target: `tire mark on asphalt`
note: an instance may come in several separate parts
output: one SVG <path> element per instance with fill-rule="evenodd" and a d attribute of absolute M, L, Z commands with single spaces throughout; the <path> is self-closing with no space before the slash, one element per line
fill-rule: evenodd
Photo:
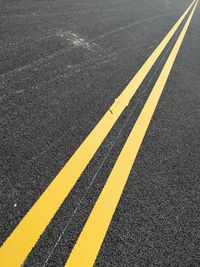
<path fill-rule="evenodd" d="M 118 32 L 123 31 L 123 30 L 134 26 L 143 23 L 154 20 L 164 17 L 171 16 L 171 15 L 175 15 L 177 13 L 171 12 L 166 14 L 165 14 L 152 17 L 137 21 L 133 23 L 131 23 L 127 25 L 123 26 L 111 31 L 104 34 L 98 36 L 96 39 L 103 38 L 109 35 L 111 35 Z"/>
<path fill-rule="evenodd" d="M 31 165 L 42 157 L 53 147 L 60 142 L 66 134 L 66 132 L 64 132 L 59 134 L 60 136 L 50 143 L 48 142 L 46 146 L 45 147 L 43 143 L 43 149 L 40 153 L 32 155 L 29 160 L 29 157 L 23 164 L 21 163 L 19 168 L 23 170 L 24 169 Z M 87 68 L 83 66 L 82 70 L 87 71 L 88 71 L 91 69 L 98 68 L 104 63 L 104 59 L 109 57 L 107 57 L 107 56 L 102 59 L 102 63 L 101 61 L 96 64 L 92 64 L 92 65 L 87 67 Z M 124 49 L 119 53 L 113 53 L 109 55 L 110 59 L 105 61 L 107 62 L 106 63 L 116 59 L 115 56 L 122 53 L 129 49 Z M 145 44 L 146 45 L 141 45 L 134 48 L 134 51 L 128 54 L 130 55 L 135 52 L 135 50 L 137 50 L 146 46 L 148 46 L 150 45 Z M 80 73 L 80 72 L 78 69 L 77 71 L 70 74 L 65 77 L 62 76 L 62 78 L 67 78 L 71 76 L 73 76 Z M 23 94 L 24 90 L 20 90 L 19 92 L 17 91 L 14 93 L 19 94 Z M 25 107 L 24 109 L 20 109 L 21 113 L 19 114 L 22 114 L 22 112 L 26 112 L 26 111 Z M 19 124 L 18 127 L 24 126 L 23 122 L 22 124 Z M 50 81 L 46 83 L 48 84 L 54 81 Z M 15 104 L 14 100 L 13 99 L 13 104 Z M 17 112 L 15 115 L 16 116 L 18 116 Z M 66 93 L 63 93 L 63 97 L 65 94 Z M 158 40 L 156 39 L 155 41 L 157 42 Z M 155 47 L 151 45 L 150 46 L 151 47 Z M 57 78 L 61 78 L 60 76 Z M 43 83 L 41 86 L 41 88 L 43 84 L 44 85 Z M 35 87 L 31 88 L 34 89 Z"/>
<path fill-rule="evenodd" d="M 5 19 L 16 18 L 23 18 L 38 17 L 42 16 L 42 18 L 45 17 L 45 18 L 48 17 L 64 15 L 70 15 L 74 16 L 74 14 L 77 15 L 77 13 L 80 14 L 84 13 L 88 13 L 88 9 L 82 10 L 84 9 L 80 9 L 80 10 L 71 11 L 57 12 L 35 12 L 37 11 L 29 13 L 28 15 L 24 14 L 14 14 L 6 16 L 1 16 L 0 20 L 1 19 Z M 115 7 L 106 8 L 104 11 L 105 12 L 109 12 L 114 13 L 123 11 L 123 8 L 126 12 L 127 11 L 127 7 L 124 7 L 124 3 L 121 8 L 120 6 L 120 9 L 116 10 L 115 11 Z M 90 13 L 91 11 L 95 11 L 98 9 L 103 7 L 98 6 L 100 7 L 91 8 L 90 6 Z M 139 9 L 137 8 L 131 8 L 133 9 L 128 9 L 129 12 L 131 12 Z M 99 14 L 102 14 L 100 9 Z M 106 13 L 105 16 L 107 15 Z"/>
<path fill-rule="evenodd" d="M 53 37 L 57 35 L 57 29 L 55 29 L 56 31 L 51 34 L 39 36 L 32 37 L 32 36 L 25 37 L 23 40 L 16 42 L 4 43 L 4 42 L 0 40 L 0 49 L 5 49 L 9 48 L 10 45 L 12 50 L 12 46 L 16 48 L 17 44 L 18 46 L 28 41 L 30 41 L 36 43 L 41 40 L 45 40 L 51 37 Z M 119 10 L 113 10 L 113 7 L 105 10 L 105 11 L 109 10 L 109 12 L 117 14 L 115 13 L 117 12 L 121 12 L 124 6 L 124 4 L 122 8 L 121 6 Z M 131 9 L 128 9 L 129 13 L 130 12 L 137 10 L 139 8 L 135 8 Z M 106 17 L 110 14 L 105 14 L 101 17 L 102 20 L 105 16 Z M 37 16 L 37 14 L 36 12 L 32 12 L 35 13 L 32 15 Z M 124 9 L 126 12 L 127 8 L 127 7 L 125 7 Z M 78 14 L 77 13 L 77 11 L 72 12 L 74 13 Z M 80 10 L 80 13 L 82 13 L 82 10 Z M 88 10 L 83 11 L 86 12 L 88 12 Z M 102 14 L 100 11 L 99 13 L 102 15 Z M 28 16 L 31 15 L 30 13 Z M 64 11 L 63 15 L 65 13 Z M 73 13 L 71 12 L 69 14 Z M 17 16 L 19 16 L 18 14 Z M 3 18 L 2 16 L 1 18 Z M 91 12 L 91 9 L 90 10 Z"/>
<path fill-rule="evenodd" d="M 76 46 L 75 47 L 67 48 L 63 48 L 53 53 L 52 54 L 34 61 L 31 63 L 24 65 L 21 66 L 13 70 L 7 72 L 0 75 L 0 78 L 5 78 L 5 76 L 10 75 L 14 73 L 20 72 L 27 69 L 32 68 L 33 68 L 33 65 L 35 65 L 43 63 L 53 59 L 58 56 L 64 54 L 62 53 L 67 52 L 73 50 Z M 125 29 L 150 21 L 165 17 L 174 15 L 176 13 L 171 12 L 166 14 L 155 16 L 146 19 L 140 20 L 122 27 L 120 27 L 112 31 L 110 31 L 106 33 L 95 37 L 90 40 L 91 41 L 95 41 L 99 39 L 105 38 L 105 37 L 113 34 L 124 30 Z"/>
<path fill-rule="evenodd" d="M 55 81 L 59 79 L 66 79 L 72 76 L 80 73 L 90 68 L 93 68 L 101 65 L 106 60 L 113 60 L 115 56 L 118 56 L 123 53 L 129 50 L 130 46 L 129 47 L 122 49 L 119 50 L 115 52 L 111 52 L 110 54 L 102 56 L 103 55 L 99 55 L 91 60 L 90 60 L 86 62 L 82 62 L 72 66 L 68 65 L 68 72 L 65 72 L 54 77 L 53 78 L 49 77 L 49 79 L 36 85 L 29 88 L 29 90 L 32 90 L 36 88 L 38 89 L 45 85 L 50 84 Z M 8 100 L 9 97 L 16 94 L 25 92 L 28 89 L 21 89 L 16 91 L 9 93 L 1 95 L 0 98 L 1 104 L 3 100 L 4 101 Z M 155 39 L 153 43 L 151 45 L 144 43 L 146 44 L 141 44 L 134 47 L 130 53 L 130 54 L 135 53 L 136 50 L 139 50 L 145 47 L 149 47 L 151 48 L 155 46 L 156 42 L 160 40 L 161 39 Z M 6 86 L 6 84 L 3 85 Z"/>

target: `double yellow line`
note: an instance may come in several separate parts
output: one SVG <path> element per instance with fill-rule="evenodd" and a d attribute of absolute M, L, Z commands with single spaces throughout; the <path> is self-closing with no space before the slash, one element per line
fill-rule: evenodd
<path fill-rule="evenodd" d="M 122 150 L 102 191 L 75 245 L 65 266 L 67 267 L 71 266 L 75 267 L 82 266 L 86 267 L 93 266 L 94 263 L 114 213 L 126 183 L 139 149 L 155 110 L 165 85 L 178 52 L 191 20 L 197 4 L 196 3 L 183 29 L 166 62 L 158 79 L 139 116 Z"/>
<path fill-rule="evenodd" d="M 85 267 L 93 265 L 104 238 L 125 185 L 143 139 L 156 107 L 174 62 L 195 10 L 198 1 L 195 0 L 183 14 L 134 77 L 128 85 L 81 145 L 48 187 L 20 222 L 4 243 L 0 249 L 0 266 L 9 267 L 21 266 L 31 251 L 57 211 L 94 155 L 109 132 L 121 114 L 128 104 L 144 79 L 188 13 L 192 10 L 164 67 L 154 87 L 125 144 L 105 185 L 90 215 L 65 266 L 83 266 Z"/>

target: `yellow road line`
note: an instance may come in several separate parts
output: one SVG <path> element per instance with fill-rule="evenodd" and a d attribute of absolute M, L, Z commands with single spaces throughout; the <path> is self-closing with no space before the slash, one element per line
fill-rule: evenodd
<path fill-rule="evenodd" d="M 94 263 L 111 221 L 127 180 L 140 147 L 155 110 L 175 60 L 191 20 L 195 10 L 197 3 L 196 3 L 181 33 L 168 58 L 164 67 L 154 87 L 129 136 L 121 152 L 103 189 L 86 223 L 70 255 L 65 267 L 77 267 L 81 266 L 88 267 L 93 266 Z"/>
<path fill-rule="evenodd" d="M 160 55 L 195 2 L 194 0 L 187 10 L 183 14 L 156 49 L 144 64 L 114 103 L 80 146 L 47 188 L 20 222 L 4 243 L 0 249 L 0 261 L 2 266 L 13 266 L 11 267 L 19 266 L 23 263 L 30 252 L 35 245 L 40 236 L 46 228 L 64 200 L 67 196 L 84 170 L 107 135 L 133 96 L 153 65 Z"/>

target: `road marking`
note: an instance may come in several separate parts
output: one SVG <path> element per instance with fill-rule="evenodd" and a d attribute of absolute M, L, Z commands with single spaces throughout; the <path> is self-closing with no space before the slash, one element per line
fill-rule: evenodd
<path fill-rule="evenodd" d="M 0 261 L 2 266 L 21 266 L 30 252 L 33 248 L 44 231 L 59 208 L 94 155 L 109 132 L 123 111 L 154 64 L 166 46 L 185 17 L 188 13 L 195 2 L 195 0 L 192 3 L 172 28 L 156 49 L 144 64 L 106 113 L 103 117 L 80 146 L 47 188 L 20 222 L 11 234 L 6 240 L 0 249 Z"/>
<path fill-rule="evenodd" d="M 88 267 L 93 266 L 113 216 L 121 196 L 131 170 L 141 145 L 144 137 L 154 113 L 159 100 L 179 50 L 192 18 L 198 1 L 197 1 L 192 11 L 179 36 L 177 41 L 172 50 L 153 89 L 144 106 L 124 146 L 117 160 L 105 185 L 77 241 L 70 255 L 65 267 L 76 267 L 81 266 Z"/>

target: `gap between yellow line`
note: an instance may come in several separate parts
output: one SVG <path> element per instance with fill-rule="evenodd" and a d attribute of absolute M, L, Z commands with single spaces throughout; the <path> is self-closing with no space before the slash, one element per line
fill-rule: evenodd
<path fill-rule="evenodd" d="M 175 60 L 194 13 L 197 3 L 196 3 L 179 37 L 171 52 L 161 73 L 154 87 L 129 136 L 118 158 L 106 183 L 89 217 L 73 249 L 65 266 L 66 267 L 77 267 L 81 266 L 88 267 L 93 266 L 94 263 L 99 251 L 115 211 L 132 167 L 138 152 L 155 110 Z"/>
<path fill-rule="evenodd" d="M 5 267 L 9 266 L 16 267 L 21 266 L 30 252 L 33 248 L 38 240 L 65 199 L 88 164 L 115 123 L 125 108 L 152 67 L 168 43 L 195 2 L 195 0 L 192 3 L 184 13 L 144 64 L 107 112 L 91 132 L 58 174 L 24 217 L 4 243 L 0 249 L 0 259 L 1 265 Z"/>

